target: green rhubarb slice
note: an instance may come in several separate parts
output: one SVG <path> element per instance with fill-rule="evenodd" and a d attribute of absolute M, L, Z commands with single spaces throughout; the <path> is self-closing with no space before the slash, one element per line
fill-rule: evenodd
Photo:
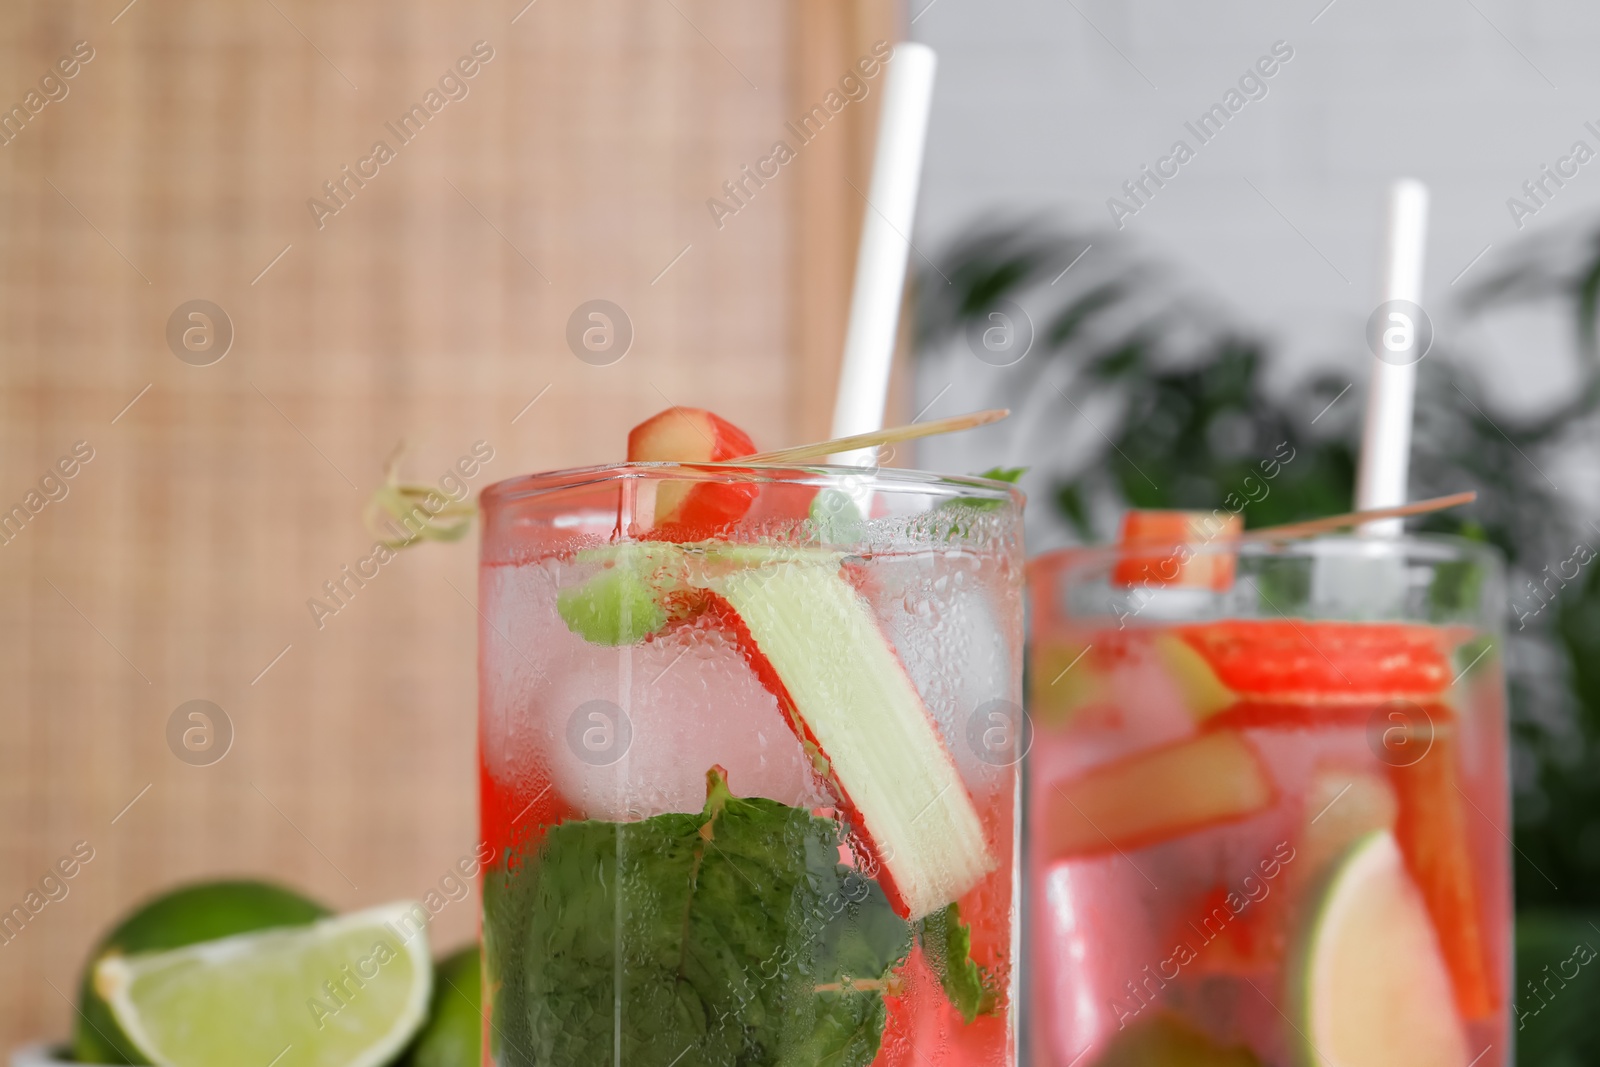
<path fill-rule="evenodd" d="M 1108 700 L 1113 692 L 1109 677 L 1093 653 L 1093 644 L 1079 640 L 1035 638 L 1030 654 L 1029 714 L 1036 726 L 1056 730 L 1069 727 L 1083 710 Z"/>
<path fill-rule="evenodd" d="M 1236 695 L 1223 684 L 1201 653 L 1190 643 L 1171 633 L 1158 633 L 1153 640 L 1154 651 L 1170 679 L 1176 684 L 1193 719 L 1202 722 L 1234 705 L 1237 699 Z"/>
<path fill-rule="evenodd" d="M 119 1025 L 146 1060 L 161 1067 L 261 1067 L 269 1060 L 278 1067 L 373 1067 L 390 1062 L 425 1021 L 433 974 L 426 939 L 426 912 L 418 905 L 402 903 L 323 920 L 308 926 L 242 934 L 165 951 L 106 957 L 95 968 L 94 986 L 109 1003 Z"/>
<path fill-rule="evenodd" d="M 843 578 L 837 566 L 786 562 L 777 565 L 741 568 L 713 578 L 709 586 L 729 603 L 748 632 L 751 660 L 806 737 L 820 752 L 845 802 L 854 809 L 910 919 L 917 920 L 960 898 L 996 866 L 977 812 L 932 717 L 863 597 Z"/>
<path fill-rule="evenodd" d="M 1078 778 L 1054 785 L 1045 803 L 1045 846 L 1051 859 L 1144 847 L 1253 815 L 1268 808 L 1275 798 L 1271 778 L 1247 742 L 1236 733 L 1222 731 L 1146 750 L 1091 769 Z"/>
<path fill-rule="evenodd" d="M 1449 975 L 1419 890 L 1409 877 L 1393 833 L 1380 830 L 1359 839 L 1334 869 L 1314 910 L 1298 958 L 1297 1010 L 1303 1020 L 1299 1028 L 1309 1046 L 1304 1053 L 1309 1063 L 1331 1067 L 1459 1067 L 1470 1061 L 1463 1028 L 1455 1007 Z"/>

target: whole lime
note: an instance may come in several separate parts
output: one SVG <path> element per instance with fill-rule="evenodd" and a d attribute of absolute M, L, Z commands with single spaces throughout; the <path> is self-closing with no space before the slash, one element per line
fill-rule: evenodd
<path fill-rule="evenodd" d="M 76 1019 L 72 1045 L 73 1056 L 78 1062 L 96 1064 L 147 1064 L 124 1035 L 106 1003 L 95 990 L 92 981 L 96 964 L 108 955 L 172 949 L 260 929 L 307 924 L 332 914 L 326 907 L 290 890 L 256 880 L 199 882 L 164 893 L 140 906 L 115 927 L 95 949 L 86 964 L 80 986 L 80 1009 Z"/>
<path fill-rule="evenodd" d="M 435 979 L 428 1019 L 412 1046 L 407 1064 L 411 1067 L 479 1067 L 481 1054 L 481 958 L 478 946 L 474 945 L 458 951 L 435 965 Z"/>

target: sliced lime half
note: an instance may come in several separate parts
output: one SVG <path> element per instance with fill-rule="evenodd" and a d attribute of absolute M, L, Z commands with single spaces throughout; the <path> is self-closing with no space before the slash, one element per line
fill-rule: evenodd
<path fill-rule="evenodd" d="M 243 934 L 165 951 L 105 957 L 95 968 L 94 983 L 129 1039 L 150 1062 L 161 1067 L 346 1067 L 378 1067 L 399 1052 L 424 1021 L 433 978 L 425 929 L 426 912 L 418 905 L 399 903 L 322 921 L 306 926 Z"/>
<path fill-rule="evenodd" d="M 1394 836 L 1385 829 L 1364 835 L 1351 846 L 1332 871 L 1302 945 L 1300 1004 L 1308 1044 L 1306 1061 L 1325 1067 L 1462 1067 L 1470 1058 L 1443 957 L 1420 893 L 1407 872 Z"/>

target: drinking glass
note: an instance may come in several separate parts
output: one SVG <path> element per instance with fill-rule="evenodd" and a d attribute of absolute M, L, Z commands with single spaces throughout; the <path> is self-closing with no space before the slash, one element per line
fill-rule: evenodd
<path fill-rule="evenodd" d="M 1401 1064 L 1494 1067 L 1510 1063 L 1511 898 L 1507 732 L 1501 653 L 1502 570 L 1495 554 L 1480 544 L 1445 538 L 1349 536 L 1274 543 L 1223 542 L 1060 551 L 1030 563 L 1029 711 L 1035 736 L 1028 767 L 1029 1039 L 1035 1062 L 1059 1067 L 1134 1064 Z"/>
<path fill-rule="evenodd" d="M 486 489 L 479 592 L 481 812 L 484 845 L 485 1065 L 797 1064 L 1009 1067 L 1015 1060 L 1016 830 L 1020 807 L 1022 600 L 1021 495 L 1002 482 L 885 470 L 627 464 L 520 477 Z"/>

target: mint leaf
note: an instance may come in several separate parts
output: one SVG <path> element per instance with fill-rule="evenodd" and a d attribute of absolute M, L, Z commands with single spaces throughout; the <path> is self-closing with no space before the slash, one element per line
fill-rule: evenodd
<path fill-rule="evenodd" d="M 612 646 L 638 643 L 668 624 L 670 594 L 681 587 L 682 551 L 665 543 L 626 543 L 578 552 L 576 563 L 583 564 L 600 563 L 600 569 L 581 585 L 557 592 L 557 611 L 570 630 L 592 643 Z"/>
<path fill-rule="evenodd" d="M 766 799 L 734 797 L 717 769 L 712 770 L 704 812 L 661 815 L 631 823 L 577 821 L 551 826 L 535 854 L 491 872 L 485 882 L 485 947 L 499 984 L 491 1036 L 497 1063 L 513 1067 L 575 1067 L 614 1062 L 614 1036 L 621 1034 L 621 1061 L 633 1067 L 667 1067 L 675 1062 L 806 1067 L 867 1067 L 878 1052 L 887 1018 L 884 991 L 910 949 L 910 927 L 893 912 L 878 883 L 838 863 L 842 832 L 838 822 Z"/>
<path fill-rule="evenodd" d="M 1002 467 L 994 467 L 982 473 L 978 477 L 1005 482 L 1016 485 L 1029 468 L 1025 467 L 1006 468 Z"/>
<path fill-rule="evenodd" d="M 863 519 L 859 508 L 849 494 L 835 488 L 824 488 L 814 497 L 809 510 L 809 516 L 817 539 L 825 544 L 852 544 L 861 539 Z"/>
<path fill-rule="evenodd" d="M 978 510 L 992 510 L 998 508 L 1001 502 L 993 499 L 963 496 L 958 496 L 946 501 L 939 507 L 963 506 Z M 1006 468 L 1002 467 L 993 467 L 975 476 L 978 477 L 1016 484 L 1029 468 L 1025 467 Z"/>
<path fill-rule="evenodd" d="M 571 631 L 595 644 L 614 645 L 634 644 L 662 628 L 667 620 L 667 613 L 657 598 L 655 590 L 634 572 L 623 568 L 612 568 L 601 572 L 579 588 L 558 592 L 556 609 Z"/>
<path fill-rule="evenodd" d="M 946 907 L 929 915 L 917 923 L 917 936 L 929 963 L 940 979 L 948 999 L 970 1025 L 978 1015 L 992 1013 L 998 1001 L 992 980 L 971 958 L 971 929 L 961 921 L 958 904 L 952 903 Z"/>
<path fill-rule="evenodd" d="M 818 994 L 820 1011 L 811 1029 L 775 1061 L 755 1060 L 748 1062 L 757 1063 L 775 1062 L 784 1067 L 847 1067 L 870 1064 L 876 1057 L 887 1021 L 887 1009 L 881 993 L 858 992 L 849 994 Z"/>

